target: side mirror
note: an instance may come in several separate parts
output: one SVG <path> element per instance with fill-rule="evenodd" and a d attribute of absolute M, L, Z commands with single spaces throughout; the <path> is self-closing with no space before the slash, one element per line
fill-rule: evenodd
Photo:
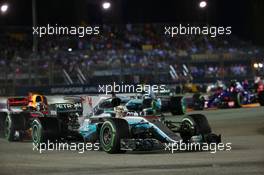
<path fill-rule="evenodd" d="M 121 103 L 121 99 L 116 97 L 111 100 L 112 107 L 115 107 L 120 105 Z"/>

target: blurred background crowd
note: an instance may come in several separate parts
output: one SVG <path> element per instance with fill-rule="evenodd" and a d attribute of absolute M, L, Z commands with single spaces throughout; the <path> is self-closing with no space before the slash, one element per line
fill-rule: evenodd
<path fill-rule="evenodd" d="M 181 81 L 194 81 L 198 83 L 202 82 L 211 81 L 214 79 L 237 78 L 247 78 L 254 74 L 254 64 L 256 60 L 262 52 L 261 48 L 255 47 L 248 41 L 243 41 L 233 36 L 221 36 L 214 38 L 204 35 L 188 35 L 171 38 L 164 35 L 164 25 L 156 24 L 129 24 L 116 26 L 106 25 L 100 26 L 100 35 L 88 36 L 81 38 L 73 36 L 46 36 L 38 39 L 38 53 L 32 52 L 32 34 L 27 32 L 19 33 L 8 31 L 0 35 L 1 40 L 0 47 L 0 69 L 3 73 L 0 80 L 7 85 L 11 79 L 4 81 L 7 77 L 12 77 L 16 80 L 16 85 L 22 85 L 28 82 L 33 85 L 54 85 L 77 84 L 97 84 L 104 82 L 120 81 L 130 83 L 137 83 L 141 82 L 150 83 L 169 83 Z M 177 74 L 177 78 L 170 76 L 170 65 L 174 68 Z M 186 65 L 188 69 L 187 74 L 182 73 L 182 65 Z"/>

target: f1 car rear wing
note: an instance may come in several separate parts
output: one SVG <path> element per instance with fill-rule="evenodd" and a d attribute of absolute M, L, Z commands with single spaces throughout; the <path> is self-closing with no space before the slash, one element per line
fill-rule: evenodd
<path fill-rule="evenodd" d="M 12 98 L 8 98 L 7 101 L 7 109 L 10 110 L 11 110 L 11 107 L 19 107 L 20 109 L 20 106 L 22 111 L 22 108 L 28 105 L 29 101 L 27 97 L 10 97 Z"/>
<path fill-rule="evenodd" d="M 76 102 L 78 103 L 60 103 L 50 104 L 49 107 L 51 114 L 52 115 L 57 115 L 59 113 L 77 113 L 82 114 L 83 111 L 83 107 L 81 102 Z"/>

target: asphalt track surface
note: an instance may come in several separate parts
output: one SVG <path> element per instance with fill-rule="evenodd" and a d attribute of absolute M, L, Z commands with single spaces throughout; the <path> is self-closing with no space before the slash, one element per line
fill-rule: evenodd
<path fill-rule="evenodd" d="M 55 175 L 60 175 L 64 174 L 68 175 L 106 174 L 140 174 L 147 175 L 165 174 L 167 175 L 182 174 L 186 175 L 191 174 L 211 175 L 234 174 L 244 175 L 255 174 L 264 174 L 264 107 L 254 107 L 252 108 L 217 110 L 204 111 L 200 112 L 206 115 L 215 133 L 221 133 L 225 143 L 232 142 L 232 150 L 218 152 L 214 154 L 209 152 L 179 152 L 172 154 L 167 151 L 141 152 L 129 152 L 125 154 L 119 154 L 111 155 L 101 151 L 85 151 L 82 155 L 77 152 L 69 151 L 45 152 L 41 154 L 36 151 L 32 151 L 32 144 L 29 142 L 20 142 L 10 143 L 0 138 L 0 174 L 21 174 L 19 175 L 28 174 L 40 175 L 44 174 Z"/>

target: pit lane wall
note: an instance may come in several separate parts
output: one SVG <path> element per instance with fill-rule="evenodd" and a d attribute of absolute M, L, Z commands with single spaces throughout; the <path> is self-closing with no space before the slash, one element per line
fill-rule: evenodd
<path fill-rule="evenodd" d="M 40 93 L 46 95 L 66 95 L 87 94 L 98 94 L 99 92 L 102 94 L 104 93 L 99 91 L 101 90 L 100 89 L 99 85 L 93 85 L 91 84 L 87 85 L 76 85 L 56 86 L 32 86 L 34 87 L 26 86 L 18 88 L 13 92 L 11 94 L 11 89 L 6 88 L 8 87 L 2 88 L 0 86 L 0 96 L 24 96 L 28 95 L 28 92 L 35 92 Z M 192 84 L 186 84 L 182 85 L 173 83 L 174 84 L 166 84 L 165 83 L 166 89 L 181 89 L 185 86 L 192 86 Z M 201 91 L 206 91 L 207 84 L 193 84 L 193 87 L 197 86 L 204 87 L 199 90 Z M 128 84 L 131 86 L 137 87 L 138 84 Z M 155 85 L 159 86 L 164 84 L 155 84 Z M 147 85 L 153 86 L 154 84 L 149 84 Z M 107 85 L 111 85 L 111 83 L 107 83 Z M 140 84 L 142 85 L 144 85 L 145 84 Z"/>

